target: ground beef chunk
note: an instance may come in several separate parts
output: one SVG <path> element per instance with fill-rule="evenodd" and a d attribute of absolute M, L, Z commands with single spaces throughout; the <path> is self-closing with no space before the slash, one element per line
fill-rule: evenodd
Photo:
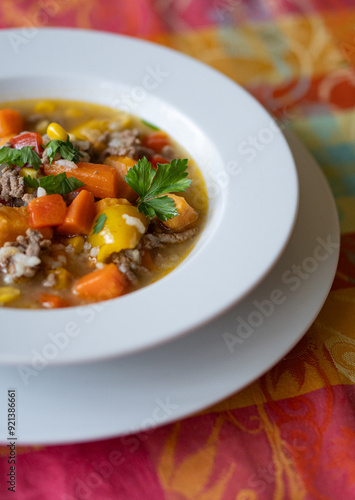
<path fill-rule="evenodd" d="M 166 233 L 160 232 L 148 233 L 143 236 L 140 242 L 137 247 L 138 250 L 143 249 L 150 250 L 154 248 L 162 247 L 166 245 L 182 243 L 189 240 L 197 234 L 199 228 L 193 228 L 180 233 Z"/>
<path fill-rule="evenodd" d="M 79 161 L 84 162 L 90 162 L 94 152 L 92 143 L 89 141 L 85 141 L 73 140 L 72 142 L 73 144 L 78 150 L 82 155 Z"/>
<path fill-rule="evenodd" d="M 50 247 L 52 241 L 44 239 L 42 234 L 39 231 L 28 229 L 25 236 L 18 236 L 15 242 L 7 242 L 0 250 L 0 270 L 9 276 L 9 282 L 24 276 L 27 277 L 33 277 L 36 273 L 41 262 L 40 256 L 42 251 Z"/>
<path fill-rule="evenodd" d="M 112 260 L 117 266 L 120 271 L 125 274 L 129 281 L 134 285 L 138 285 L 138 279 L 135 272 L 147 272 L 147 270 L 142 264 L 142 260 L 141 253 L 137 248 L 132 250 L 122 250 L 121 252 L 113 254 Z"/>
<path fill-rule="evenodd" d="M 19 176 L 17 171 L 9 167 L 5 167 L 1 172 L 0 179 L 0 199 L 6 203 L 11 201 L 15 198 L 21 198 L 25 193 L 25 189 L 24 178 Z"/>
<path fill-rule="evenodd" d="M 136 129 L 127 129 L 121 132 L 113 132 L 108 135 L 106 139 L 108 147 L 104 150 L 101 156 L 101 161 L 104 161 L 107 156 L 128 156 L 135 160 L 142 158 L 144 156 L 148 157 L 154 154 L 154 150 L 144 147 L 139 137 L 139 131 Z"/>

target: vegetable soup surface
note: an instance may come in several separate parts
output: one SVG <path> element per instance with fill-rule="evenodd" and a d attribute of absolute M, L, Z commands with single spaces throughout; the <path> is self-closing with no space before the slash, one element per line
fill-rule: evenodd
<path fill-rule="evenodd" d="M 122 111 L 88 103 L 60 100 L 24 100 L 0 104 L 0 306 L 35 309 L 44 308 L 49 309 L 75 306 L 115 298 L 131 292 L 158 280 L 174 269 L 188 254 L 196 243 L 206 220 L 208 205 L 207 191 L 201 172 L 183 148 L 156 126 Z"/>

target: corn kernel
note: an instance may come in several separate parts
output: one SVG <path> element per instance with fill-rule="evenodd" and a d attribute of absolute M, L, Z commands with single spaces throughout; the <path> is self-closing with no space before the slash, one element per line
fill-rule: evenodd
<path fill-rule="evenodd" d="M 65 116 L 69 118 L 77 118 L 81 117 L 83 113 L 81 110 L 74 108 L 68 108 L 65 112 Z"/>
<path fill-rule="evenodd" d="M 58 140 L 66 142 L 65 141 L 67 140 L 68 134 L 62 126 L 57 123 L 52 123 L 48 125 L 47 130 L 47 134 L 51 140 Z"/>
<path fill-rule="evenodd" d="M 6 304 L 15 300 L 19 298 L 21 294 L 20 290 L 18 288 L 12 287 L 0 287 L 0 304 Z"/>
<path fill-rule="evenodd" d="M 36 113 L 52 113 L 55 111 L 56 107 L 54 103 L 50 101 L 43 101 L 36 104 L 36 105 L 34 109 Z"/>
<path fill-rule="evenodd" d="M 50 120 L 44 119 L 40 121 L 36 124 L 36 132 L 40 134 L 40 135 L 44 135 L 46 133 L 48 125 L 49 125 L 49 121 Z"/>
<path fill-rule="evenodd" d="M 64 243 L 67 245 L 72 245 L 76 254 L 80 254 L 82 251 L 84 247 L 85 241 L 84 237 L 80 236 L 75 236 L 77 237 L 68 238 L 64 240 Z"/>

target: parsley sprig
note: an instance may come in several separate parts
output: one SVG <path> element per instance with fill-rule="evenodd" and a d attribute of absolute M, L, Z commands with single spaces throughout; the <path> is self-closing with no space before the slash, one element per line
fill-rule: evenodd
<path fill-rule="evenodd" d="M 15 165 L 21 168 L 27 164 L 31 165 L 37 172 L 42 164 L 41 159 L 37 153 L 33 149 L 33 147 L 27 146 L 23 147 L 20 149 L 16 149 L 9 147 L 5 147 L 0 148 L 0 164 L 5 163 L 9 165 Z"/>
<path fill-rule="evenodd" d="M 38 180 L 30 176 L 24 177 L 24 181 L 26 185 L 31 188 L 36 188 L 41 187 L 45 189 L 48 194 L 59 194 L 64 196 L 77 189 L 85 185 L 84 183 L 74 177 L 66 178 L 66 173 L 64 172 L 57 175 L 50 175 L 43 177 Z"/>
<path fill-rule="evenodd" d="M 93 229 L 93 233 L 96 234 L 100 233 L 100 232 L 103 228 L 107 219 L 107 217 L 105 213 L 103 213 L 96 219 L 95 224 Z"/>
<path fill-rule="evenodd" d="M 165 221 L 179 215 L 175 203 L 172 199 L 165 194 L 172 192 L 181 192 L 186 190 L 190 185 L 192 181 L 187 179 L 188 173 L 186 172 L 188 159 L 175 159 L 169 164 L 157 164 L 156 170 L 152 168 L 151 163 L 144 156 L 138 163 L 128 170 L 125 179 L 127 183 L 139 196 L 137 203 L 137 207 L 140 212 L 151 218 L 156 215 L 161 221 Z"/>
<path fill-rule="evenodd" d="M 81 159 L 79 158 L 84 156 L 72 143 L 69 138 L 67 135 L 67 141 L 53 140 L 49 141 L 44 147 L 47 152 L 47 156 L 50 161 L 50 166 L 57 152 L 58 152 L 62 158 L 67 160 L 76 163 Z"/>

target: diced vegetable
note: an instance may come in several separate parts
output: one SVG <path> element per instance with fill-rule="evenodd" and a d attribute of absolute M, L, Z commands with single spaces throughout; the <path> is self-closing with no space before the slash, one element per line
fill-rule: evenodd
<path fill-rule="evenodd" d="M 36 229 L 42 234 L 45 239 L 53 239 L 53 234 L 54 232 L 52 227 L 42 227 Z"/>
<path fill-rule="evenodd" d="M 54 112 L 56 108 L 56 106 L 53 102 L 49 101 L 40 101 L 42 102 L 37 103 L 34 109 L 36 113 L 43 114 L 50 114 Z"/>
<path fill-rule="evenodd" d="M 78 163 L 76 170 L 53 162 L 52 165 L 45 165 L 44 170 L 46 175 L 59 174 L 65 171 L 67 178 L 74 177 L 83 182 L 86 190 L 91 192 L 96 198 L 117 198 L 118 194 L 118 174 L 116 169 L 107 165 L 87 163 L 82 162 Z"/>
<path fill-rule="evenodd" d="M 49 275 L 52 275 L 51 274 L 55 276 L 56 282 L 53 288 L 57 290 L 63 290 L 68 288 L 73 278 L 73 275 L 66 269 L 62 267 L 61 267 L 54 270 L 50 271 Z"/>
<path fill-rule="evenodd" d="M 98 262 L 105 262 L 113 252 L 119 252 L 124 249 L 132 249 L 136 247 L 139 241 L 148 228 L 148 221 L 146 217 L 138 211 L 137 207 L 126 205 L 115 205 L 106 208 L 99 216 L 106 215 L 102 229 L 98 233 L 95 230 L 97 219 L 96 217 L 91 231 L 88 240 L 92 247 L 99 247 L 99 252 L 97 258 Z"/>
<path fill-rule="evenodd" d="M 11 146 L 16 149 L 20 149 L 27 146 L 32 147 L 37 154 L 41 156 L 43 151 L 41 147 L 43 143 L 43 140 L 41 135 L 37 133 L 33 132 L 28 132 L 14 137 L 9 141 Z"/>
<path fill-rule="evenodd" d="M 72 245 L 73 249 L 74 247 L 75 254 L 80 254 L 84 248 L 85 240 L 83 236 L 76 236 L 74 237 L 65 239 L 64 241 L 63 239 L 63 243 L 67 245 Z"/>
<path fill-rule="evenodd" d="M 64 142 L 67 140 L 68 134 L 62 126 L 57 123 L 53 123 L 48 124 L 47 130 L 47 134 L 51 140 L 59 140 Z"/>
<path fill-rule="evenodd" d="M 12 302 L 16 300 L 20 297 L 21 293 L 19 289 L 14 287 L 0 287 L 0 305 L 2 304 L 6 304 Z"/>
<path fill-rule="evenodd" d="M 144 141 L 143 141 L 145 146 L 149 148 L 154 150 L 155 152 L 160 153 L 163 147 L 169 145 L 169 139 L 166 133 L 159 131 L 160 132 L 156 132 L 152 133 L 145 137 Z"/>
<path fill-rule="evenodd" d="M 77 139 L 84 140 L 97 140 L 98 136 L 107 131 L 109 126 L 110 122 L 109 120 L 97 119 L 92 119 L 70 130 L 70 134 L 74 135 Z"/>
<path fill-rule="evenodd" d="M 63 298 L 58 295 L 52 294 L 41 294 L 39 301 L 44 308 L 51 309 L 70 307 L 71 305 L 69 301 Z"/>
<path fill-rule="evenodd" d="M 119 205 L 131 205 L 131 204 L 127 199 L 121 198 L 104 198 L 95 203 L 96 213 L 98 214 L 103 211 L 104 211 L 104 209 L 110 206 Z"/>
<path fill-rule="evenodd" d="M 29 216 L 27 212 L 26 207 L 15 207 L 1 206 L 0 209 L 0 248 L 7 242 L 14 242 L 19 235 L 25 235 L 26 231 L 29 227 Z"/>
<path fill-rule="evenodd" d="M 141 258 L 142 266 L 151 271 L 153 270 L 155 266 L 151 254 L 148 250 L 144 250 L 141 255 Z"/>
<path fill-rule="evenodd" d="M 92 193 L 84 189 L 83 189 L 68 207 L 64 223 L 57 227 L 56 231 L 60 234 L 73 235 L 87 235 L 91 231 L 92 223 L 96 213 L 95 204 L 95 199 Z"/>
<path fill-rule="evenodd" d="M 152 159 L 151 160 L 151 164 L 154 169 L 156 169 L 158 163 L 163 164 L 169 164 L 170 162 L 171 161 L 159 155 L 154 155 Z"/>
<path fill-rule="evenodd" d="M 5 109 L 0 109 L 0 139 L 11 134 L 18 134 L 22 131 L 24 126 L 24 122 L 21 114 L 17 111 L 12 109 L 7 108 Z"/>
<path fill-rule="evenodd" d="M 53 194 L 37 198 L 33 200 L 27 205 L 27 209 L 30 214 L 30 226 L 33 228 L 39 228 L 49 226 L 58 226 L 64 223 L 66 215 L 67 208 L 62 196 L 57 194 Z"/>
<path fill-rule="evenodd" d="M 106 265 L 101 269 L 99 269 L 88 274 L 79 279 L 74 288 L 74 292 L 82 299 L 95 301 L 112 299 L 125 293 L 128 289 L 128 285 L 124 274 L 119 271 L 115 264 L 111 263 L 111 264 Z"/>
<path fill-rule="evenodd" d="M 39 171 L 37 171 L 30 167 L 24 167 L 20 169 L 19 175 L 22 177 L 30 177 L 33 179 L 38 179 L 39 173 Z"/>
<path fill-rule="evenodd" d="M 115 168 L 118 173 L 118 196 L 126 199 L 131 202 L 133 202 L 138 198 L 138 194 L 129 186 L 125 180 L 126 175 L 128 170 L 136 164 L 136 161 L 131 158 L 127 157 L 117 156 L 110 156 L 106 158 L 104 163 Z"/>
<path fill-rule="evenodd" d="M 0 146 L 1 146 L 5 145 L 5 143 L 9 142 L 12 138 L 16 136 L 16 134 L 10 134 L 5 136 L 1 138 L 0 139 Z"/>
<path fill-rule="evenodd" d="M 188 226 L 197 220 L 198 216 L 196 212 L 187 202 L 184 198 L 173 194 L 167 195 L 174 200 L 179 215 L 171 219 L 162 222 L 163 225 L 172 230 L 178 232 L 185 230 L 187 226 Z"/>

